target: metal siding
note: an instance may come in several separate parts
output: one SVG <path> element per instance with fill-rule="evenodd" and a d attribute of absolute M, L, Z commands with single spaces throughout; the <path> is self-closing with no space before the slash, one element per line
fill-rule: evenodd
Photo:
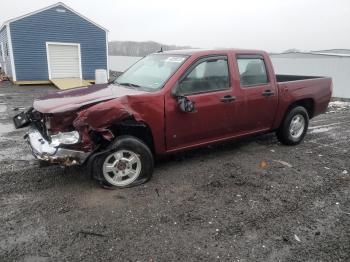
<path fill-rule="evenodd" d="M 13 22 L 11 24 L 11 31 L 14 56 L 17 78 L 17 80 L 48 80 L 48 69 L 46 51 L 46 42 L 55 42 L 80 43 L 81 47 L 81 56 L 83 79 L 95 79 L 95 69 L 107 69 L 106 32 L 90 22 L 66 9 L 62 6 L 58 6 L 32 15 Z M 57 9 L 64 9 L 66 12 L 58 12 Z"/>
<path fill-rule="evenodd" d="M 6 67 L 7 75 L 10 77 L 12 77 L 11 62 L 10 56 L 9 54 L 6 58 L 6 62 L 2 61 L 1 58 L 2 57 L 0 54 L 0 60 L 1 66 L 2 66 Z M 8 45 L 7 28 L 7 26 L 4 26 L 0 32 L 0 42 L 2 42 L 4 47 L 5 50 L 7 48 L 5 48 L 6 44 Z M 11 51 L 8 51 L 8 55 L 9 53 Z M 5 51 L 4 49 L 4 53 Z M 8 47 L 9 49 L 9 46 Z M 5 55 L 6 57 L 6 54 Z"/>
<path fill-rule="evenodd" d="M 350 58 L 346 57 L 328 57 L 322 56 L 322 58 L 318 57 L 313 59 L 308 56 L 304 58 L 282 58 L 272 57 L 272 61 L 276 74 L 289 74 L 319 76 L 325 76 L 332 77 L 333 83 L 333 97 L 344 98 L 350 98 L 350 87 L 349 83 L 350 67 Z"/>

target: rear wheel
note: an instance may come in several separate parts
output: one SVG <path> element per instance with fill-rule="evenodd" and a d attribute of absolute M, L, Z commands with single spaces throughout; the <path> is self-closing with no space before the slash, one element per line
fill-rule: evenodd
<path fill-rule="evenodd" d="M 116 188 L 122 188 L 134 186 L 144 183 L 150 179 L 153 171 L 153 156 L 149 148 L 140 140 L 131 136 L 122 136 L 116 138 L 116 141 L 110 146 L 110 150 L 96 159 L 96 167 L 94 168 L 94 172 L 99 172 L 98 176 L 100 176 L 103 187 Z"/>
<path fill-rule="evenodd" d="M 289 111 L 286 115 L 281 125 L 276 133 L 278 140 L 282 143 L 286 145 L 295 145 L 300 143 L 304 138 L 306 134 L 308 127 L 309 121 L 309 117 L 307 112 L 305 108 L 301 106 L 296 106 Z"/>

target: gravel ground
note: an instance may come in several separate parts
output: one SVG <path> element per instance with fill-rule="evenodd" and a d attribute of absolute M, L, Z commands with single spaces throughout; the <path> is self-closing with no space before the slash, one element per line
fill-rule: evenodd
<path fill-rule="evenodd" d="M 273 134 L 258 136 L 171 156 L 158 160 L 153 178 L 149 183 L 138 187 L 120 190 L 104 190 L 88 177 L 85 168 L 39 167 L 22 140 L 25 130 L 13 130 L 10 119 L 16 112 L 14 108 L 30 106 L 34 98 L 46 93 L 56 91 L 53 87 L 33 86 L 13 87 L 3 82 L 0 86 L 0 253 L 0 261 L 226 261 L 350 261 L 350 107 L 333 105 L 329 113 L 313 119 L 304 143 L 294 147 L 280 145 Z"/>

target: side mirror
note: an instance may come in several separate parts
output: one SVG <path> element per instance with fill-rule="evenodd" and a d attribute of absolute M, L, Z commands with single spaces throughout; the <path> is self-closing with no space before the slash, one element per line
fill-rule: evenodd
<path fill-rule="evenodd" d="M 194 102 L 190 100 L 179 92 L 179 86 L 180 88 L 179 82 L 176 82 L 176 83 L 172 89 L 171 91 L 171 95 L 178 100 L 177 101 L 177 102 L 181 111 L 185 112 L 190 113 L 196 112 L 195 106 L 195 102 Z"/>
<path fill-rule="evenodd" d="M 177 101 L 180 108 L 183 112 L 191 113 L 196 112 L 195 103 L 187 98 L 188 97 L 183 96 L 179 96 L 178 98 L 177 96 Z"/>

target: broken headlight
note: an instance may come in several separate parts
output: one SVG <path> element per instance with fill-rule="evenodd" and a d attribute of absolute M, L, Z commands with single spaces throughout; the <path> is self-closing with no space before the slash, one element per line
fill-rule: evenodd
<path fill-rule="evenodd" d="M 54 135 L 51 136 L 51 145 L 55 147 L 56 147 L 62 144 L 69 145 L 75 144 L 79 142 L 80 138 L 78 131 L 73 131 L 69 132 L 59 132 L 58 134 Z"/>

